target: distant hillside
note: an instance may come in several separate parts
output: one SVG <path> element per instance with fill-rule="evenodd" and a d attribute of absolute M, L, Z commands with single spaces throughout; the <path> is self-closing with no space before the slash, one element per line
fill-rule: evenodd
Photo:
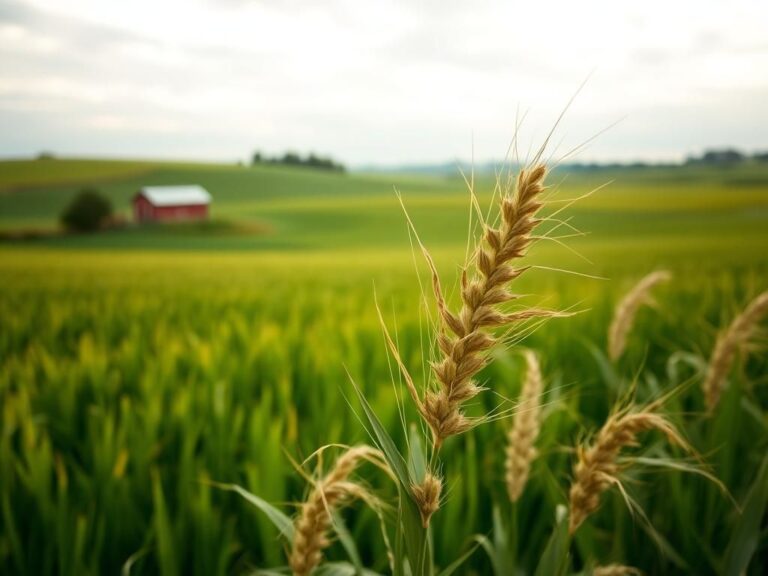
<path fill-rule="evenodd" d="M 58 186 L 70 184 L 91 184 L 97 182 L 113 181 L 139 176 L 163 169 L 183 169 L 203 166 L 218 167 L 226 167 L 222 164 L 207 164 L 178 161 L 91 159 L 63 159 L 46 157 L 32 160 L 12 160 L 0 161 L 0 193 L 19 189 L 30 189 L 48 186 Z"/>
<path fill-rule="evenodd" d="M 461 190 L 461 184 L 420 177 L 397 177 L 357 174 L 345 174 L 327 170 L 277 165 L 244 166 L 233 164 L 211 164 L 172 162 L 66 159 L 0 161 L 0 229 L 58 229 L 58 220 L 63 209 L 82 187 L 94 187 L 110 199 L 117 213 L 130 220 L 132 198 L 139 188 L 150 185 L 200 184 L 213 195 L 212 218 L 238 221 L 262 220 L 266 211 L 276 204 L 297 203 L 297 211 L 318 202 L 346 202 L 353 204 L 359 199 L 385 198 L 394 202 L 394 184 L 414 194 L 433 194 Z"/>
<path fill-rule="evenodd" d="M 410 243 L 402 211 L 394 192 L 399 189 L 422 239 L 431 247 L 456 248 L 457 231 L 467 227 L 469 205 L 467 187 L 456 169 L 443 166 L 443 174 L 347 173 L 269 165 L 251 167 L 232 164 L 212 164 L 58 159 L 0 162 L 0 231 L 13 238 L 30 237 L 26 232 L 41 231 L 39 239 L 29 241 L 60 247 L 209 250 L 250 249 L 290 250 L 357 249 L 409 249 Z M 552 200 L 582 197 L 594 189 L 600 190 L 567 210 L 573 218 L 556 231 L 576 242 L 571 226 L 610 241 L 684 237 L 689 243 L 691 234 L 714 239 L 729 235 L 751 245 L 751 251 L 765 245 L 768 208 L 768 165 L 749 164 L 725 168 L 701 165 L 666 167 L 604 167 L 597 170 L 563 170 L 550 177 Z M 131 199 L 141 186 L 199 184 L 212 193 L 211 222 L 203 226 L 135 226 L 131 221 Z M 129 223 L 128 227 L 99 234 L 51 236 L 50 232 L 60 229 L 59 219 L 63 209 L 83 186 L 94 187 L 110 199 L 117 213 Z M 481 206 L 487 206 L 494 189 L 494 175 L 477 171 L 475 183 Z"/>
<path fill-rule="evenodd" d="M 354 172 L 374 174 L 403 174 L 426 175 L 436 177 L 454 176 L 461 173 L 490 176 L 501 170 L 505 170 L 511 167 L 515 170 L 520 166 L 513 162 L 498 160 L 472 164 L 471 162 L 461 161 L 427 164 L 407 164 L 387 166 L 369 165 L 356 168 Z M 561 164 L 554 169 L 558 172 L 576 172 L 647 168 L 648 169 L 680 167 L 680 164 L 650 164 L 637 162 L 635 163 L 573 163 Z"/>
<path fill-rule="evenodd" d="M 659 163 L 638 161 L 632 162 L 570 162 L 558 165 L 556 170 L 560 172 L 576 172 L 630 169 L 650 169 L 671 168 L 696 165 L 722 168 L 738 166 L 768 164 L 768 152 L 746 153 L 730 148 L 705 150 L 702 154 L 689 156 L 682 162 Z M 501 168 L 510 166 L 510 161 L 498 160 L 473 163 L 461 160 L 456 160 L 450 162 L 389 165 L 367 165 L 356 168 L 355 171 L 361 172 L 387 174 L 417 174 L 438 176 L 453 175 L 460 171 L 469 175 L 473 170 L 475 174 L 493 174 Z"/>

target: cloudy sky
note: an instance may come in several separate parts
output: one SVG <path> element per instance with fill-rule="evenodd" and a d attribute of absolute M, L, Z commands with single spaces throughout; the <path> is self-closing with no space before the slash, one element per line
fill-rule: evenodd
<path fill-rule="evenodd" d="M 578 156 L 582 160 L 675 159 L 707 147 L 733 145 L 749 150 L 768 149 L 768 4 L 765 0 L 601 2 L 590 0 L 554 2 L 435 1 L 289 0 L 0 0 L 0 156 L 25 156 L 47 149 L 62 155 L 181 158 L 223 160 L 245 158 L 256 148 L 271 154 L 288 149 L 329 154 L 352 165 L 413 163 L 502 156 L 514 131 L 517 114 L 526 114 L 521 133 L 523 145 L 539 142 L 577 88 L 590 77 L 566 115 L 555 141 L 562 153 L 617 122 Z"/>

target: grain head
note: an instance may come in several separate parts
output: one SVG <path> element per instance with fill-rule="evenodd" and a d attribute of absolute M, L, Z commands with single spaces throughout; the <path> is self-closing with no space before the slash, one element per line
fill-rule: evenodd
<path fill-rule="evenodd" d="M 421 483 L 411 485 L 411 490 L 413 498 L 419 510 L 423 526 L 427 529 L 431 517 L 439 508 L 442 489 L 442 479 L 428 471 Z"/>
<path fill-rule="evenodd" d="M 689 446 L 667 419 L 653 411 L 655 407 L 651 406 L 639 410 L 625 409 L 610 416 L 590 446 L 582 446 L 577 449 L 577 460 L 574 470 L 574 479 L 569 492 L 570 508 L 569 530 L 572 534 L 591 513 L 599 507 L 601 494 L 611 486 L 621 484 L 618 476 L 622 468 L 618 460 L 619 455 L 623 448 L 637 446 L 637 434 L 654 429 L 664 432 L 670 442 L 689 450 Z"/>
<path fill-rule="evenodd" d="M 532 240 L 532 231 L 540 223 L 537 214 L 542 205 L 540 197 L 544 189 L 545 167 L 540 165 L 528 169 L 520 170 L 515 188 L 502 196 L 500 208 L 501 222 L 498 228 L 485 225 L 483 239 L 475 253 L 475 273 L 470 279 L 465 270 L 461 282 L 461 308 L 458 313 L 451 312 L 446 306 L 433 265 L 433 286 L 438 304 L 440 322 L 437 343 L 440 358 L 431 364 L 437 387 L 426 393 L 420 411 L 432 431 L 434 445 L 438 448 L 446 438 L 464 432 L 474 425 L 475 421 L 464 414 L 463 405 L 482 391 L 473 377 L 488 363 L 488 353 L 497 341 L 491 330 L 512 325 L 527 319 L 554 315 L 549 311 L 530 309 L 511 313 L 500 310 L 499 306 L 517 298 L 506 289 L 508 284 L 527 269 L 513 267 L 512 262 L 524 256 Z"/>
<path fill-rule="evenodd" d="M 543 389 L 543 382 L 537 356 L 529 349 L 525 354 L 527 366 L 527 371 L 513 423 L 508 433 L 505 467 L 505 477 L 508 493 L 511 501 L 516 502 L 520 497 L 527 481 L 531 465 L 537 454 L 534 444 L 538 436 L 540 427 L 541 397 Z"/>
<path fill-rule="evenodd" d="M 368 499 L 368 493 L 364 487 L 349 479 L 356 468 L 365 461 L 372 461 L 380 466 L 384 465 L 381 453 L 377 450 L 368 446 L 358 446 L 347 449 L 336 461 L 333 467 L 327 474 L 316 481 L 306 500 L 302 505 L 299 515 L 294 523 L 294 535 L 289 563 L 294 576 L 307 576 L 319 565 L 323 557 L 323 550 L 331 544 L 330 534 L 333 511 L 339 508 L 352 499 Z"/>
<path fill-rule="evenodd" d="M 731 368 L 737 352 L 744 347 L 755 334 L 758 324 L 768 310 L 768 290 L 755 298 L 742 313 L 737 316 L 726 329 L 719 334 L 718 338 L 709 363 L 706 376 L 703 382 L 703 390 L 707 406 L 711 412 L 717 404 L 726 384 L 726 378 Z"/>
<path fill-rule="evenodd" d="M 621 356 L 625 349 L 627 336 L 631 329 L 637 312 L 642 305 L 652 303 L 650 292 L 654 286 L 671 278 L 671 274 L 666 271 L 655 271 L 642 278 L 625 296 L 616 307 L 611 325 L 609 329 L 608 342 L 609 356 L 614 362 Z"/>

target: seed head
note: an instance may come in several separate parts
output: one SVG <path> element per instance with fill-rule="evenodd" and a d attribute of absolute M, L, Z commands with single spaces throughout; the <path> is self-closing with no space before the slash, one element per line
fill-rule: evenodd
<path fill-rule="evenodd" d="M 618 460 L 618 456 L 623 448 L 637 445 L 636 437 L 639 433 L 654 429 L 664 432 L 670 442 L 689 450 L 690 448 L 671 423 L 662 416 L 652 411 L 654 407 L 649 407 L 642 410 L 633 411 L 626 409 L 610 416 L 602 428 L 591 446 L 577 448 L 578 457 L 574 470 L 574 480 L 570 489 L 570 510 L 569 529 L 572 534 L 589 515 L 598 508 L 602 493 L 611 486 L 621 484 L 618 476 L 621 469 Z"/>
<path fill-rule="evenodd" d="M 527 368 L 526 377 L 512 426 L 509 430 L 505 464 L 507 489 L 511 501 L 516 502 L 520 497 L 527 481 L 531 465 L 537 454 L 536 449 L 534 445 L 540 429 L 541 396 L 543 389 L 543 383 L 541 373 L 536 355 L 530 350 L 525 353 Z"/>
<path fill-rule="evenodd" d="M 768 310 L 768 291 L 761 294 L 752 301 L 743 312 L 734 319 L 728 328 L 721 332 L 718 338 L 710 360 L 705 380 L 702 385 L 707 405 L 710 410 L 714 409 L 726 385 L 726 378 L 731 368 L 737 352 L 746 346 L 755 333 L 759 322 Z"/>
<path fill-rule="evenodd" d="M 422 522 L 424 528 L 428 527 L 431 516 L 439 509 L 442 489 L 442 480 L 437 476 L 429 472 L 427 472 L 422 482 L 411 486 L 412 494 L 420 513 Z"/>

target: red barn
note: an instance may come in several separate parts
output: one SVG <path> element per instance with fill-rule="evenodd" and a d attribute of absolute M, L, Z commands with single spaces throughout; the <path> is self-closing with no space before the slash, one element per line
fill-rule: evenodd
<path fill-rule="evenodd" d="M 208 218 L 208 214 L 211 196 L 205 189 L 197 185 L 186 185 L 184 186 L 149 186 L 141 188 L 133 199 L 134 218 L 136 222 L 164 221 L 204 220 Z"/>

